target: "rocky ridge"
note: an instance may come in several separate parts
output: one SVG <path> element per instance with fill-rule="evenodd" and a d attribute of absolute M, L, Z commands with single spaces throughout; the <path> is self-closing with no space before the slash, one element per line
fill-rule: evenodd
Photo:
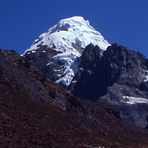
<path fill-rule="evenodd" d="M 5 51 L 0 48 L 0 120 L 0 147 L 35 147 L 40 148 L 45 147 L 56 147 L 60 148 L 73 147 L 106 147 L 104 148 L 117 147 L 129 148 L 138 147 L 148 147 L 147 137 L 148 139 L 148 132 L 132 124 L 121 118 L 118 110 L 112 106 L 93 102 L 86 100 L 78 99 L 70 93 L 50 80 L 41 72 L 39 70 L 33 61 L 24 57 L 21 57 L 16 53 L 12 51 Z"/>
<path fill-rule="evenodd" d="M 81 61 L 80 65 L 81 69 L 74 78 L 75 83 L 71 83 L 69 88 L 76 97 L 88 99 L 99 102 L 105 104 L 109 104 L 113 105 L 119 109 L 121 117 L 125 118 L 130 121 L 139 126 L 147 128 L 148 126 L 148 79 L 147 73 L 148 69 L 148 60 L 146 57 L 139 53 L 122 46 L 118 46 L 116 43 L 108 47 L 107 50 L 103 51 L 97 46 L 90 44 L 84 51 L 81 57 Z"/>

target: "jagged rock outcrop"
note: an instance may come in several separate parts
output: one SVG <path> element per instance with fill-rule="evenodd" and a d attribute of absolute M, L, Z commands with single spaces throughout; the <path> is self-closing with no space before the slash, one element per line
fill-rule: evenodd
<path fill-rule="evenodd" d="M 73 80 L 68 89 L 72 91 L 71 92 L 77 96 L 77 97 L 94 101 L 96 101 L 95 94 L 98 83 L 97 83 L 100 79 L 98 81 L 98 73 L 100 76 L 100 72 L 98 71 L 97 71 L 99 66 L 101 66 L 100 63 L 103 51 L 103 50 L 100 49 L 99 46 L 94 46 L 93 44 L 89 44 L 85 49 L 81 57 L 80 62 L 81 60 L 80 66 L 80 70 L 76 75 Z M 102 89 L 104 89 L 103 86 Z"/>
<path fill-rule="evenodd" d="M 44 46 L 40 45 L 38 50 L 34 53 L 26 54 L 25 57 L 26 57 L 33 60 L 37 65 L 40 71 L 41 71 L 49 78 L 53 81 L 55 81 L 60 78 L 59 73 L 59 71 L 63 72 L 63 71 L 62 62 L 61 64 L 59 60 L 59 63 L 55 63 L 48 65 L 48 64 L 52 59 L 52 57 L 60 53 L 61 53 L 61 52 L 54 50 L 45 45 Z"/>
<path fill-rule="evenodd" d="M 117 107 L 120 111 L 121 117 L 123 117 L 139 126 L 147 128 L 148 126 L 148 91 L 147 93 L 148 79 L 147 73 L 148 69 L 148 59 L 141 54 L 135 51 L 130 50 L 125 47 L 116 45 L 118 44 L 114 44 L 108 47 L 107 50 L 102 53 L 101 49 L 99 47 L 91 45 L 87 46 L 83 53 L 81 57 L 81 61 L 80 65 L 82 68 L 77 74 L 74 79 L 75 84 L 71 84 L 70 89 L 73 94 L 78 97 L 87 99 L 105 104 L 111 104 Z"/>
<path fill-rule="evenodd" d="M 33 61 L 24 57 L 20 57 L 17 53 L 0 49 L 0 132 L 0 147 L 36 147 L 40 148 L 45 147 L 58 147 L 64 148 L 69 147 L 73 148 L 76 147 L 80 148 L 85 147 L 121 147 L 125 148 L 142 147 L 148 146 L 147 137 L 148 139 L 148 132 L 128 122 L 120 117 L 120 114 L 118 109 L 110 105 L 97 103 L 86 100 L 77 99 L 77 98 L 50 80 L 41 72 L 39 70 Z"/>

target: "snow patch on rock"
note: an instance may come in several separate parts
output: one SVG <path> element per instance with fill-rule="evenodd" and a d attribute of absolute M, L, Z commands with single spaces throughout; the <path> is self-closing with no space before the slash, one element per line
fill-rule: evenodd
<path fill-rule="evenodd" d="M 140 98 L 128 96 L 123 96 L 124 100 L 122 100 L 126 103 L 131 104 L 144 103 L 148 104 L 148 99 L 144 98 Z"/>
<path fill-rule="evenodd" d="M 143 79 L 143 82 L 147 82 L 148 80 L 148 71 L 145 71 L 145 75 Z"/>

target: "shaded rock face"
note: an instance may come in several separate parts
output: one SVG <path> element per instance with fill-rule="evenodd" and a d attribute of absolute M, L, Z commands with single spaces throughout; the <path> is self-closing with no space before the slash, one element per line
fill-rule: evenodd
<path fill-rule="evenodd" d="M 62 74 L 63 70 L 62 69 L 62 64 L 60 63 L 55 63 L 48 65 L 49 62 L 51 62 L 53 56 L 54 56 L 60 53 L 60 52 L 57 51 L 52 49 L 45 45 L 46 46 L 40 45 L 39 44 L 39 49 L 35 51 L 37 52 L 33 53 L 29 53 L 28 55 L 28 51 L 25 55 L 25 57 L 32 59 L 37 65 L 40 71 L 41 71 L 49 78 L 54 81 L 55 81 L 61 77 L 58 76 L 59 72 L 58 74 L 54 69 L 58 70 L 56 71 L 60 70 Z"/>
<path fill-rule="evenodd" d="M 36 147 L 40 148 L 44 147 L 46 148 L 50 147 L 67 148 L 69 147 L 73 148 L 78 147 L 78 148 L 87 147 L 124 147 L 122 148 L 145 147 L 148 145 L 147 138 L 148 140 L 148 132 L 128 122 L 120 117 L 120 114 L 118 109 L 110 105 L 93 102 L 86 100 L 78 99 L 73 95 L 62 88 L 50 80 L 38 69 L 36 64 L 31 60 L 20 56 L 16 53 L 0 49 L 0 129 L 1 133 L 0 147 Z M 97 47 L 95 52 L 99 53 L 102 51 Z"/>
<path fill-rule="evenodd" d="M 83 98 L 99 102 L 105 104 L 111 104 L 119 108 L 121 116 L 125 118 L 139 126 L 147 128 L 148 124 L 148 101 L 147 103 L 148 95 L 147 89 L 148 83 L 147 78 L 148 62 L 147 58 L 141 54 L 137 52 L 128 49 L 122 46 L 118 46 L 117 44 L 112 44 L 114 45 L 108 47 L 107 50 L 102 53 L 99 47 L 90 45 L 85 49 L 81 58 L 81 64 L 82 70 L 78 72 L 75 78 L 74 78 L 77 83 L 71 84 L 70 89 L 73 94 L 77 97 Z M 143 102 L 132 102 L 134 97 L 136 101 L 136 99 L 138 98 L 143 99 L 144 97 L 145 101 Z"/>
<path fill-rule="evenodd" d="M 80 98 L 86 99 L 94 101 L 96 101 L 95 95 L 97 95 L 93 92 L 97 91 L 94 89 L 97 87 L 98 83 L 97 83 L 99 71 L 97 71 L 98 67 L 100 66 L 100 62 L 102 55 L 103 51 L 98 47 L 100 46 L 94 46 L 93 44 L 89 44 L 85 49 L 81 57 L 80 70 L 75 76 L 72 83 L 71 84 L 68 89 L 70 89 L 73 94 Z M 73 83 L 74 82 L 76 83 Z"/>

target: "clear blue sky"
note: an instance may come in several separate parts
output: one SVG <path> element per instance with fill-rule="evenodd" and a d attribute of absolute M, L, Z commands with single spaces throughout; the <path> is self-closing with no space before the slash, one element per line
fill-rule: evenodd
<path fill-rule="evenodd" d="M 116 43 L 127 47 L 130 49 L 141 52 L 143 54 L 148 58 L 148 50 L 147 46 L 148 34 L 148 0 L 0 0 L 0 48 L 9 50 L 13 49 L 20 54 L 30 47 L 33 42 L 40 34 L 45 32 L 51 27 L 56 24 L 59 20 L 70 17 L 75 16 L 83 16 L 85 20 L 89 20 L 91 25 L 104 36 L 105 39 L 110 43 Z"/>

